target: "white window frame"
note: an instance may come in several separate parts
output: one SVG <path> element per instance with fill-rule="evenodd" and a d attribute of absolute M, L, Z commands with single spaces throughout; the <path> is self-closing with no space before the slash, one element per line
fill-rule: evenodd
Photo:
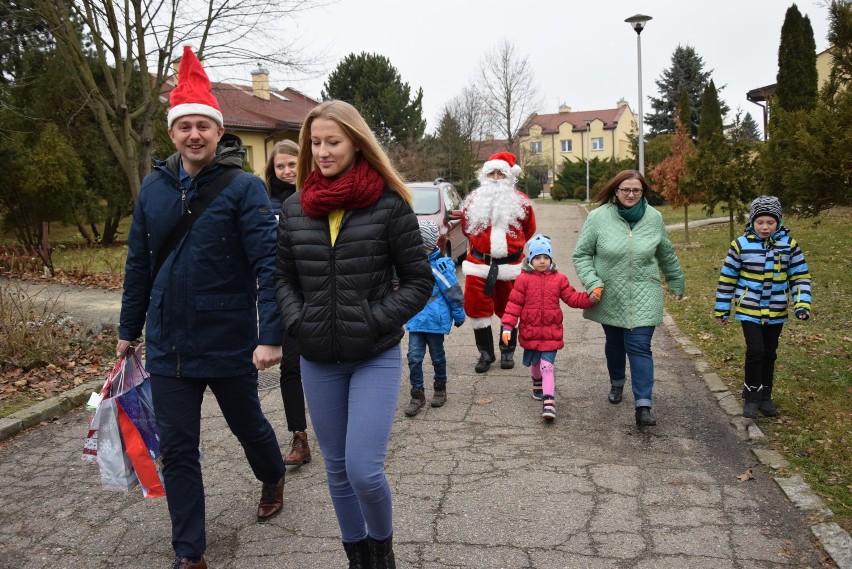
<path fill-rule="evenodd" d="M 570 139 L 564 139 L 560 141 L 561 147 L 561 152 L 564 153 L 572 153 L 573 143 L 574 142 Z M 568 148 L 566 149 L 566 144 Z"/>
<path fill-rule="evenodd" d="M 540 141 L 532 141 L 530 144 L 530 149 L 531 153 L 535 155 L 539 155 L 542 154 L 542 142 Z"/>
<path fill-rule="evenodd" d="M 604 137 L 595 137 L 591 139 L 591 151 L 604 151 Z"/>

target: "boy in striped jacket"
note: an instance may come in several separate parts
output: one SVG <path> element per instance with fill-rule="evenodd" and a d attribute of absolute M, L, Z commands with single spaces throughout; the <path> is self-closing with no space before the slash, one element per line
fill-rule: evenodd
<path fill-rule="evenodd" d="M 748 224 L 743 235 L 732 242 L 722 268 L 717 288 L 714 315 L 721 324 L 727 324 L 732 305 L 735 311 L 735 319 L 741 322 L 746 348 L 743 397 L 744 401 L 743 418 L 755 419 L 760 411 L 765 417 L 779 414 L 772 400 L 774 369 L 779 338 L 791 303 L 796 317 L 803 321 L 810 317 L 811 299 L 810 273 L 803 254 L 796 240 L 791 237 L 789 229 L 783 224 L 781 203 L 776 196 L 761 196 L 752 201 Z"/>

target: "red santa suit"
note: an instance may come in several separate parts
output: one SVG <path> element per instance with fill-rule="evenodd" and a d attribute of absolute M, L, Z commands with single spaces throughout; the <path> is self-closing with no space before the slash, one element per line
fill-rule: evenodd
<path fill-rule="evenodd" d="M 462 207 L 462 228 L 469 241 L 468 253 L 462 268 L 465 277 L 465 311 L 472 324 L 481 356 L 475 371 L 485 371 L 494 359 L 493 340 L 487 340 L 491 335 L 491 315 L 502 316 L 515 280 L 520 273 L 525 243 L 535 234 L 536 226 L 534 212 L 529 197 L 515 189 L 516 175 L 520 170 L 515 164 L 515 156 L 508 152 L 501 152 L 491 156 L 484 165 L 479 178 L 481 186 L 466 198 Z M 501 345 L 501 366 L 507 369 L 513 367 L 512 357 L 515 345 L 513 340 L 509 345 Z M 504 174 L 504 178 L 494 179 L 494 171 Z"/>

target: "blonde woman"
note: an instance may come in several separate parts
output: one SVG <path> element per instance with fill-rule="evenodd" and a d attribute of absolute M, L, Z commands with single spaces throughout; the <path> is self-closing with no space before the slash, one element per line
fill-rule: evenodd
<path fill-rule="evenodd" d="M 299 345 L 303 386 L 315 433 L 324 457 L 329 488 L 350 567 L 396 567 L 392 547 L 392 497 L 383 468 L 401 382 L 402 357 L 400 346 L 405 322 L 421 310 L 431 295 L 433 280 L 430 264 L 424 252 L 418 221 L 411 208 L 411 194 L 358 111 L 345 101 L 329 100 L 315 107 L 306 117 L 301 132 L 296 184 L 300 192 L 283 203 L 279 224 L 276 282 L 276 297 L 286 333 L 294 337 Z M 397 289 L 392 282 L 394 272 L 400 281 Z"/>

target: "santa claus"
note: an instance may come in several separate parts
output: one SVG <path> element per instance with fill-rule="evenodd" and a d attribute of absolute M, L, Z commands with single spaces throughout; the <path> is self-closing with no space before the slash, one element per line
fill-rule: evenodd
<path fill-rule="evenodd" d="M 529 197 L 515 189 L 516 178 L 520 171 L 513 153 L 502 152 L 492 155 L 485 163 L 479 176 L 480 186 L 465 199 L 462 208 L 462 228 L 469 241 L 468 253 L 462 268 L 465 275 L 464 308 L 474 330 L 476 345 L 480 355 L 474 369 L 478 373 L 486 372 L 495 360 L 494 342 L 491 325 L 492 315 L 502 316 L 515 279 L 520 274 L 524 245 L 534 234 L 536 229 L 535 217 Z M 508 344 L 500 343 L 501 369 L 514 368 L 513 356 L 517 341 L 517 329 L 515 329 Z"/>

